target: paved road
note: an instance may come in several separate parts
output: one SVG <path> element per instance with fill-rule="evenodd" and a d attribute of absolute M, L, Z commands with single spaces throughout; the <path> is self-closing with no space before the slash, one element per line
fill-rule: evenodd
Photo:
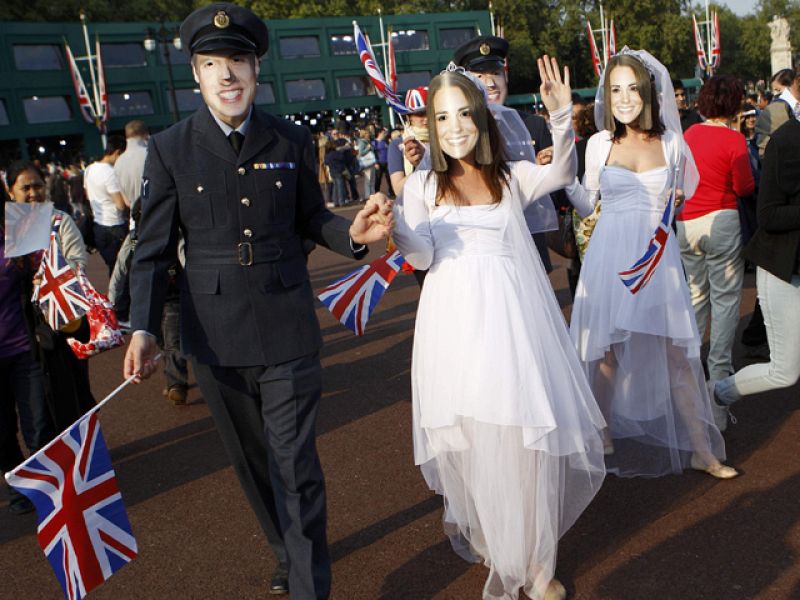
<path fill-rule="evenodd" d="M 723 483 L 696 472 L 653 480 L 621 480 L 610 476 L 595 501 L 561 542 L 558 574 L 574 598 L 585 600 L 779 600 L 800 598 L 800 398 L 797 387 L 744 401 L 735 410 L 740 423 L 726 433 L 730 463 L 744 472 L 740 478 Z M 464 562 L 453 553 L 441 529 L 441 500 L 428 491 L 412 459 L 409 373 L 413 325 L 418 289 L 412 276 L 398 278 L 376 311 L 363 338 L 357 339 L 320 307 L 318 312 L 326 342 L 323 358 L 325 385 L 319 421 L 319 449 L 328 484 L 329 529 L 336 599 L 479 599 L 487 570 Z M 98 599 L 266 598 L 266 585 L 274 563 L 233 474 L 198 389 L 193 386 L 187 407 L 173 407 L 161 396 L 161 375 L 125 392 L 102 411 L 101 420 L 141 554 L 90 597 Z M 62 597 L 57 582 L 36 541 L 34 516 L 13 517 L 0 497 L 0 599 L 45 599 Z M 121 349 L 92 359 L 91 372 L 94 392 L 99 399 L 121 382 Z M 311 259 L 313 284 L 317 290 L 352 267 L 352 263 L 321 249 Z M 551 279 L 563 305 L 568 304 L 564 266 L 559 261 Z M 752 276 L 748 276 L 742 313 L 750 312 L 754 295 Z M 104 282 L 101 262 L 92 257 L 92 280 Z"/>

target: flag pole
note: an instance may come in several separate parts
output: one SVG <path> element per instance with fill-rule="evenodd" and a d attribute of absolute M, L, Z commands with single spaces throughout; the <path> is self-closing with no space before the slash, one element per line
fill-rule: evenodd
<path fill-rule="evenodd" d="M 379 24 L 381 39 L 381 48 L 384 66 L 384 77 L 387 82 L 390 81 L 388 70 L 387 50 L 382 14 L 382 9 L 378 7 Z M 389 108 L 389 118 L 391 127 L 395 128 L 394 112 Z"/>
<path fill-rule="evenodd" d="M 89 43 L 88 29 L 87 25 L 85 12 L 81 8 L 80 17 L 86 51 L 93 91 L 94 101 L 94 108 L 96 123 L 95 123 L 99 130 L 99 117 L 101 108 L 98 88 L 93 60 L 94 56 L 92 55 Z M 101 139 L 104 151 L 107 143 L 106 135 L 101 132 Z"/>
<path fill-rule="evenodd" d="M 118 394 L 138 377 L 139 373 L 131 376 L 124 381 L 95 406 L 82 415 L 74 422 L 42 448 L 26 459 L 19 465 L 4 475 L 6 479 L 15 474 L 18 469 L 28 461 L 36 457 L 45 452 L 64 436 L 65 433 L 75 426 L 76 423 L 88 417 L 97 411 Z M 162 353 L 158 353 L 153 359 L 154 362 L 161 358 Z"/>

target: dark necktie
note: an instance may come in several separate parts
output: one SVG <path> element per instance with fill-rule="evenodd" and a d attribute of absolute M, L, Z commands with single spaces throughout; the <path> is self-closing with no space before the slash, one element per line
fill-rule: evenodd
<path fill-rule="evenodd" d="M 234 151 L 238 156 L 240 152 L 244 139 L 244 135 L 238 131 L 232 131 L 228 137 L 228 139 Z"/>

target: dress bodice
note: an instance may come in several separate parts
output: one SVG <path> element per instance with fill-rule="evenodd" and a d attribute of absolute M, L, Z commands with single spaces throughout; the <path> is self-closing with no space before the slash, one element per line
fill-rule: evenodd
<path fill-rule="evenodd" d="M 602 168 L 600 175 L 600 182 L 603 214 L 618 212 L 638 211 L 663 213 L 667 196 L 669 192 L 668 177 L 669 170 L 666 166 L 639 172 L 635 172 L 625 168 L 609 165 Z"/>
<path fill-rule="evenodd" d="M 434 263 L 447 259 L 469 256 L 503 256 L 507 257 L 512 255 L 511 247 L 506 232 L 509 213 L 508 199 L 497 204 L 466 206 L 440 205 L 434 208 L 430 218 L 431 233 L 434 244 Z"/>

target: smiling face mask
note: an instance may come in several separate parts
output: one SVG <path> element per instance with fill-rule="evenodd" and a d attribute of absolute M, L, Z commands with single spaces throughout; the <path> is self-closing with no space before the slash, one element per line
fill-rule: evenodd
<path fill-rule="evenodd" d="M 468 101 L 462 90 L 453 86 L 441 88 L 434 99 L 434 113 L 436 132 L 440 147 L 443 152 L 454 159 L 462 159 L 474 153 L 478 140 L 479 134 L 478 129 L 472 117 Z"/>
<path fill-rule="evenodd" d="M 639 92 L 636 74 L 631 67 L 621 65 L 614 68 L 609 75 L 610 89 L 610 97 L 609 101 L 613 116 L 621 123 L 628 125 L 634 123 L 638 118 L 643 108 L 644 102 Z"/>

